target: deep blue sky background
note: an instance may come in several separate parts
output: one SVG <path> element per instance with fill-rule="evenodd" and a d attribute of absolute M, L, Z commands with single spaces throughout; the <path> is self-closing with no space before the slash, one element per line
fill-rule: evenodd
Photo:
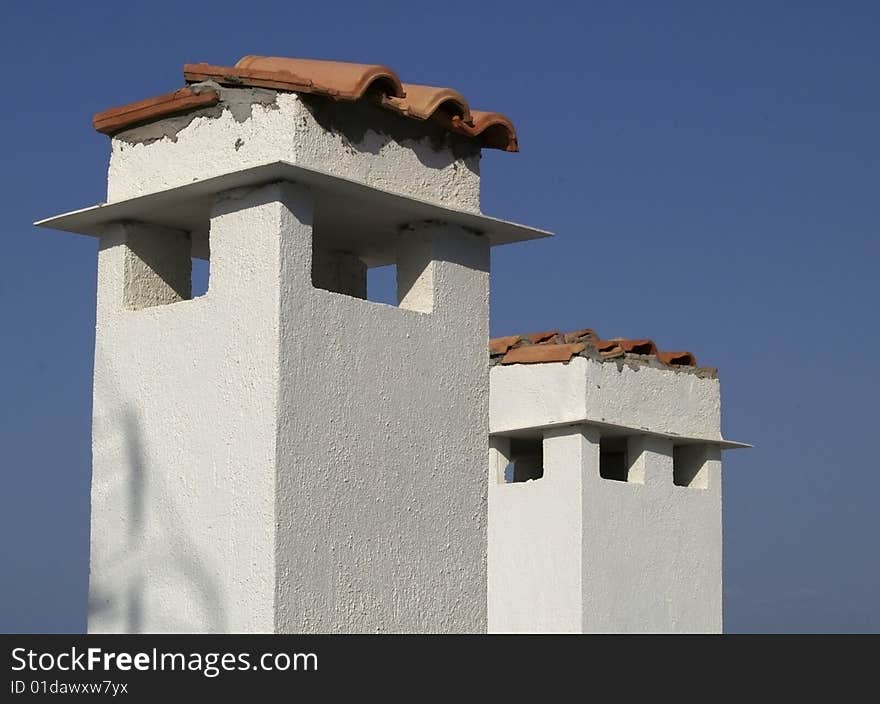
<path fill-rule="evenodd" d="M 725 626 L 730 631 L 880 631 L 878 531 L 878 280 L 880 3 L 528 2 L 213 2 L 5 4 L 0 55 L 7 79 L 0 113 L 2 209 L 0 215 L 0 631 L 82 631 L 85 627 L 88 567 L 90 432 L 96 241 L 32 228 L 35 218 L 100 202 L 104 195 L 109 140 L 90 129 L 94 111 L 179 88 L 185 61 L 229 64 L 248 53 L 387 63 L 409 82 L 456 86 L 476 107 L 504 111 L 518 124 L 520 154 L 486 151 L 483 160 L 483 212 L 555 230 L 557 238 L 498 249 L 492 254 L 492 334 L 590 326 L 606 336 L 652 337 L 665 349 L 691 349 L 701 362 L 721 369 L 725 435 L 756 444 L 756 449 L 726 453 L 724 478 Z"/>

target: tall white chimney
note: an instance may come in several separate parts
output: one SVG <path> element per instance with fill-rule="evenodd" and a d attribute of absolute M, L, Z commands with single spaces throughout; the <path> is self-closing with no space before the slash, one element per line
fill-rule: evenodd
<path fill-rule="evenodd" d="M 549 234 L 480 215 L 478 165 L 481 147 L 517 150 L 512 124 L 502 115 L 472 111 L 461 95 L 449 89 L 404 84 L 385 67 L 248 56 L 233 67 L 185 66 L 186 89 L 96 115 L 95 127 L 112 136 L 107 204 L 41 221 L 42 225 L 99 237 L 96 347 L 95 351 L 89 632 L 483 632 L 487 626 L 487 490 L 484 470 L 488 429 L 488 294 L 490 246 Z M 399 306 L 366 301 L 367 269 L 396 263 Z M 192 259 L 209 259 L 208 293 L 192 297 Z"/>

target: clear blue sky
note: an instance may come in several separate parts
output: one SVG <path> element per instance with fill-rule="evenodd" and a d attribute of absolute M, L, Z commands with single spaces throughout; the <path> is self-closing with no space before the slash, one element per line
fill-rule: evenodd
<path fill-rule="evenodd" d="M 651 337 L 667 349 L 691 349 L 701 362 L 721 369 L 725 435 L 756 444 L 755 450 L 727 453 L 724 468 L 725 626 L 730 631 L 880 631 L 878 419 L 878 244 L 880 4 L 867 2 L 618 2 L 558 3 L 474 2 L 193 2 L 143 4 L 34 2 L 5 5 L 0 54 L 6 77 L 0 122 L 2 170 L 0 301 L 0 631 L 81 631 L 85 627 L 88 566 L 90 431 L 96 244 L 93 239 L 31 228 L 36 218 L 100 202 L 104 195 L 109 140 L 90 129 L 93 112 L 180 87 L 184 62 L 230 63 L 248 53 L 387 63 L 407 81 L 457 87 L 476 107 L 505 111 L 518 125 L 521 154 L 483 153 L 483 211 L 556 231 L 557 238 L 498 249 L 492 254 L 492 334 L 590 326 L 605 336 Z"/>

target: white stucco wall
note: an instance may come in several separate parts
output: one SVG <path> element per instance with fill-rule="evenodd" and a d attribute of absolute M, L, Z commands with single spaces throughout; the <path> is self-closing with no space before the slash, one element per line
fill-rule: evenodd
<path fill-rule="evenodd" d="M 484 238 L 440 225 L 419 227 L 400 238 L 398 272 L 405 305 L 414 310 L 379 304 L 313 288 L 309 282 L 310 255 L 307 216 L 299 216 L 301 225 L 289 231 L 286 239 L 281 352 L 278 515 L 279 631 L 304 632 L 484 632 L 486 627 L 486 488 L 484 472 L 488 414 L 488 370 L 484 351 L 488 332 L 488 243 Z"/>
<path fill-rule="evenodd" d="M 635 461 L 644 463 L 644 484 L 606 480 L 600 477 L 598 445 L 593 445 L 584 465 L 583 520 L 584 632 L 651 633 L 716 633 L 722 629 L 722 550 L 720 449 L 714 448 L 714 458 L 708 462 L 709 486 L 705 489 L 674 486 L 672 476 L 672 441 L 659 438 L 643 438 L 640 456 Z"/>
<path fill-rule="evenodd" d="M 492 434 L 489 465 L 489 632 L 719 632 L 722 626 L 722 548 L 720 447 L 720 394 L 717 380 L 681 372 L 600 362 L 578 357 L 567 363 L 497 366 L 490 371 L 490 427 Z M 499 470 L 508 463 L 510 436 L 543 436 L 544 476 L 536 480 L 505 484 Z M 630 481 L 616 481 L 600 477 L 600 444 L 603 434 L 629 437 Z M 690 487 L 673 484 L 673 446 L 686 444 L 685 459 L 704 458 L 703 471 Z M 701 442 L 655 436 L 649 433 L 670 433 L 705 440 Z"/>
<path fill-rule="evenodd" d="M 486 627 L 486 516 L 485 451 L 488 428 L 488 240 L 441 224 L 417 226 L 400 237 L 400 268 L 406 310 L 313 288 L 311 266 L 311 194 L 294 184 L 277 184 L 226 194 L 217 202 L 211 224 L 211 281 L 207 296 L 129 311 L 126 307 L 126 272 L 149 271 L 149 267 L 127 265 L 133 243 L 173 241 L 177 234 L 119 224 L 101 240 L 95 377 L 90 632 L 223 631 L 266 632 L 484 632 Z M 174 299 L 161 278 L 137 275 L 139 301 L 145 287 L 149 303 Z"/>
<path fill-rule="evenodd" d="M 279 205 L 267 204 L 250 213 L 252 222 L 244 223 L 240 213 L 223 211 L 222 204 L 212 224 L 211 290 L 204 297 L 134 310 L 126 309 L 126 259 L 132 256 L 126 241 L 151 234 L 158 243 L 165 234 L 134 225 L 118 225 L 102 238 L 99 255 L 94 397 L 89 632 L 272 632 L 274 625 L 275 563 L 275 467 L 278 413 L 280 250 Z M 247 225 L 259 225 L 260 237 Z"/>
<path fill-rule="evenodd" d="M 400 276 L 402 286 L 417 296 L 402 296 L 411 310 L 370 302 L 313 288 L 309 280 L 309 232 L 306 226 L 288 234 L 285 261 L 286 301 L 282 300 L 281 430 L 279 436 L 279 515 L 289 517 L 279 531 L 279 630 L 301 632 L 478 632 L 486 629 L 486 488 L 483 472 L 488 421 L 488 370 L 484 356 L 488 331 L 488 243 L 483 238 L 436 224 L 407 233 L 400 241 L 399 274 L 419 269 L 422 285 L 410 285 L 410 277 Z"/>
<path fill-rule="evenodd" d="M 522 632 L 535 633 L 582 633 L 584 614 L 583 583 L 583 498 L 585 475 L 581 470 L 584 454 L 588 449 L 586 437 L 574 428 L 548 430 L 544 439 L 544 477 L 538 480 L 506 484 L 502 480 L 509 444 L 504 438 L 494 438 L 490 441 L 488 560 L 488 631 L 494 633 Z"/>
<path fill-rule="evenodd" d="M 472 146 L 469 156 L 457 156 L 451 148 L 440 146 L 428 136 L 396 139 L 377 129 L 358 130 L 358 141 L 353 142 L 342 132 L 329 130 L 320 125 L 298 94 L 242 89 L 222 89 L 223 96 L 236 103 L 235 112 L 224 104 L 192 119 L 174 117 L 143 127 L 129 130 L 113 138 L 108 181 L 108 201 L 113 202 L 264 164 L 285 161 L 314 168 L 391 191 L 479 213 L 479 149 Z M 393 127 L 395 120 L 410 132 L 423 124 L 377 109 L 379 116 Z M 273 96 L 274 102 L 248 104 L 247 96 L 252 94 L 265 101 L 266 94 Z M 345 111 L 345 103 L 336 108 Z"/>

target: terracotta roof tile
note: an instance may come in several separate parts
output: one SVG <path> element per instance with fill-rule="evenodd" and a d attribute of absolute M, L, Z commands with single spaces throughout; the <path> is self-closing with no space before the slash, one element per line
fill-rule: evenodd
<path fill-rule="evenodd" d="M 558 362 L 569 362 L 572 357 L 585 349 L 585 343 L 574 343 L 570 344 L 537 344 L 510 349 L 501 361 L 502 364 Z"/>
<path fill-rule="evenodd" d="M 603 358 L 612 358 L 622 356 L 626 353 L 618 342 L 614 340 L 606 341 L 595 341 L 595 348 Z"/>
<path fill-rule="evenodd" d="M 349 101 L 371 99 L 387 109 L 409 118 L 423 121 L 430 120 L 450 131 L 478 141 L 482 147 L 518 152 L 516 132 L 512 122 L 505 116 L 496 112 L 472 110 L 463 95 L 451 88 L 402 83 L 395 71 L 381 65 L 252 55 L 243 57 L 232 68 L 204 63 L 184 65 L 184 79 L 190 83 L 213 81 L 224 86 L 247 86 L 320 95 L 335 100 Z M 101 113 L 94 118 L 97 130 L 110 134 L 143 122 L 158 119 L 172 113 L 162 109 L 160 105 L 168 96 L 157 98 Z M 112 132 L 98 128 L 99 118 L 105 118 L 113 112 Z M 180 102 L 172 112 L 180 112 L 190 109 Z M 132 121 L 127 123 L 124 116 L 132 112 Z"/>
<path fill-rule="evenodd" d="M 573 342 L 578 342 L 586 340 L 594 341 L 598 340 L 598 336 L 593 329 L 586 328 L 570 332 L 563 334 L 564 341 L 568 343 Z"/>
<path fill-rule="evenodd" d="M 697 366 L 696 358 L 692 353 L 685 351 L 681 351 L 677 352 L 658 352 L 657 356 L 659 360 L 666 364 L 681 366 Z"/>
<path fill-rule="evenodd" d="M 406 97 L 388 97 L 385 101 L 385 105 L 407 116 L 422 120 L 430 119 L 438 110 L 443 110 L 451 118 L 457 117 L 466 122 L 471 122 L 471 113 L 466 100 L 458 91 L 448 88 L 419 85 L 406 83 L 402 85 Z"/>
<path fill-rule="evenodd" d="M 494 356 L 506 354 L 511 347 L 521 340 L 520 335 L 513 335 L 499 338 L 490 339 L 489 344 L 489 352 L 490 356 Z"/>
<path fill-rule="evenodd" d="M 519 151 L 515 127 L 511 121 L 503 114 L 494 112 L 471 110 L 472 125 L 460 120 L 453 120 L 453 124 L 451 129 L 467 136 L 480 139 L 482 146 L 510 152 L 515 152 Z"/>
<path fill-rule="evenodd" d="M 657 355 L 657 348 L 654 342 L 649 339 L 629 339 L 615 338 L 614 340 L 625 352 L 634 354 L 653 355 Z"/>
<path fill-rule="evenodd" d="M 93 125 L 96 131 L 110 135 L 139 124 L 176 114 L 214 105 L 220 100 L 220 95 L 214 90 L 208 89 L 196 90 L 186 87 L 171 93 L 106 110 L 93 116 Z"/>
<path fill-rule="evenodd" d="M 658 351 L 656 344 L 651 339 L 636 339 L 616 338 L 601 340 L 595 330 L 587 328 L 564 333 L 552 331 L 494 338 L 489 341 L 489 355 L 503 364 L 552 362 L 569 362 L 574 355 L 582 354 L 607 360 L 633 355 L 655 359 L 655 364 L 684 367 L 697 367 L 697 361 L 693 354 L 685 351 L 675 352 Z"/>
<path fill-rule="evenodd" d="M 278 57 L 245 56 L 232 67 L 216 66 L 204 63 L 184 65 L 184 79 L 190 82 L 213 80 L 222 85 L 237 86 L 245 85 L 301 92 L 322 94 L 337 100 L 356 100 L 362 98 L 371 90 L 386 95 L 401 97 L 405 94 L 399 78 L 393 71 L 385 66 L 342 62 Z"/>
<path fill-rule="evenodd" d="M 546 331 L 544 332 L 533 333 L 522 335 L 525 339 L 534 344 L 550 341 L 553 338 L 560 334 L 558 331 Z"/>

